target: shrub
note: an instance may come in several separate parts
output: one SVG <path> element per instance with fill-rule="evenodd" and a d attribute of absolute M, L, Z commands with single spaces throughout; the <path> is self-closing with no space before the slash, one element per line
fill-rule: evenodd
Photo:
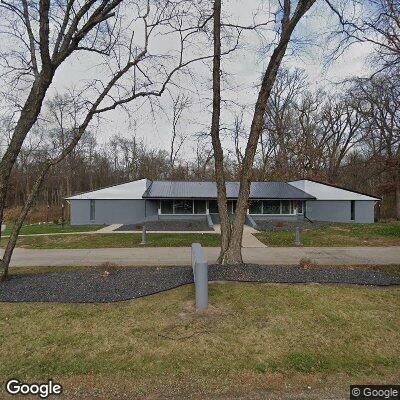
<path fill-rule="evenodd" d="M 299 267 L 303 269 L 307 269 L 316 268 L 318 267 L 318 264 L 316 262 L 309 258 L 301 258 L 299 262 Z"/>
<path fill-rule="evenodd" d="M 99 271 L 101 276 L 105 278 L 113 274 L 117 271 L 119 267 L 117 264 L 110 262 L 105 262 L 98 266 L 97 268 Z"/>

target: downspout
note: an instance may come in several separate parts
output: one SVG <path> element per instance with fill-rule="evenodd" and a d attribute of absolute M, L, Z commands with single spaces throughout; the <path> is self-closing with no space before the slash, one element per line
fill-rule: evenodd
<path fill-rule="evenodd" d="M 144 224 L 142 225 L 145 225 L 147 217 L 147 201 L 145 197 L 144 209 L 145 213 L 144 214 Z"/>

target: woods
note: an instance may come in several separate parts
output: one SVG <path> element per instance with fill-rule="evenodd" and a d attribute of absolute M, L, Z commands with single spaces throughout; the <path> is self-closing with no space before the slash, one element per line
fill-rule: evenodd
<path fill-rule="evenodd" d="M 396 218 L 395 203 L 399 147 L 399 97 L 396 76 L 381 73 L 369 81 L 357 80 L 342 85 L 333 96 L 319 91 L 313 92 L 304 74 L 299 71 L 282 70 L 273 89 L 264 118 L 264 127 L 261 133 L 253 167 L 254 180 L 287 180 L 306 177 L 346 186 L 354 190 L 365 191 L 383 197 L 381 218 Z M 141 178 L 173 180 L 212 180 L 214 176 L 211 144 L 200 138 L 191 149 L 192 157 L 186 157 L 182 150 L 171 165 L 169 151 L 145 144 L 141 138 L 123 136 L 116 134 L 105 143 L 97 142 L 94 136 L 85 135 L 72 152 L 58 165 L 53 167 L 42 187 L 37 200 L 37 206 L 59 206 L 63 198 L 73 194 Z M 11 175 L 11 185 L 7 201 L 9 206 L 20 206 L 24 204 L 47 150 L 38 146 L 39 137 L 24 144 Z M 242 131 L 233 128 L 222 136 L 226 142 L 230 141 L 232 145 L 225 153 L 225 175 L 227 180 L 237 180 L 240 161 L 236 156 L 237 152 L 242 153 Z M 58 143 L 62 138 L 53 137 Z M 300 88 L 298 78 L 302 74 Z M 169 135 L 172 141 L 172 129 Z"/>

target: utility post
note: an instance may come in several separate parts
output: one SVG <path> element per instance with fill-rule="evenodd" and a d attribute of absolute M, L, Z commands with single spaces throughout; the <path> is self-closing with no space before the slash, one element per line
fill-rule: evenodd
<path fill-rule="evenodd" d="M 298 226 L 296 226 L 295 231 L 295 244 L 296 246 L 300 246 L 303 244 L 301 244 L 300 227 Z"/>
<path fill-rule="evenodd" d="M 147 244 L 147 233 L 146 228 L 144 223 L 142 230 L 142 240 L 140 244 L 143 245 Z"/>

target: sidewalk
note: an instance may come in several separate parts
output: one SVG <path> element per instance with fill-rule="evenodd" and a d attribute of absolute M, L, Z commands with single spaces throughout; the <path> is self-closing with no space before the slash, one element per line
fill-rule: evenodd
<path fill-rule="evenodd" d="M 172 248 L 159 248 L 75 249 L 28 249 L 16 248 L 10 266 L 88 266 L 99 265 L 105 262 L 111 262 L 123 266 L 140 266 L 191 265 L 191 251 L 190 247 Z M 379 265 L 400 264 L 400 246 L 391 247 L 305 247 L 301 248 L 287 247 L 242 248 L 244 262 L 248 263 L 268 265 L 297 265 L 301 259 L 308 258 L 319 265 L 351 265 L 374 264 Z M 209 263 L 215 263 L 219 254 L 219 248 L 205 248 L 206 257 Z"/>
<path fill-rule="evenodd" d="M 142 232 L 141 230 L 133 231 L 118 231 L 116 230 L 124 224 L 114 224 L 112 225 L 108 225 L 103 228 L 97 230 L 89 231 L 65 232 L 46 233 L 24 234 L 17 235 L 20 237 L 26 237 L 47 236 L 70 235 L 81 235 L 104 234 L 141 234 Z M 148 234 L 158 233 L 161 234 L 191 234 L 195 233 L 208 234 L 216 234 L 221 233 L 214 230 L 212 231 L 191 231 L 187 230 L 185 231 L 147 231 Z M 2 235 L 1 238 L 9 238 L 11 235 Z"/>
<path fill-rule="evenodd" d="M 253 233 L 257 233 L 259 232 L 255 229 L 247 225 L 244 225 L 243 231 L 242 242 L 242 247 L 245 248 L 266 248 L 267 246 L 256 238 L 253 234 Z M 214 224 L 214 232 L 220 234 L 221 232 L 221 228 L 220 224 Z"/>

